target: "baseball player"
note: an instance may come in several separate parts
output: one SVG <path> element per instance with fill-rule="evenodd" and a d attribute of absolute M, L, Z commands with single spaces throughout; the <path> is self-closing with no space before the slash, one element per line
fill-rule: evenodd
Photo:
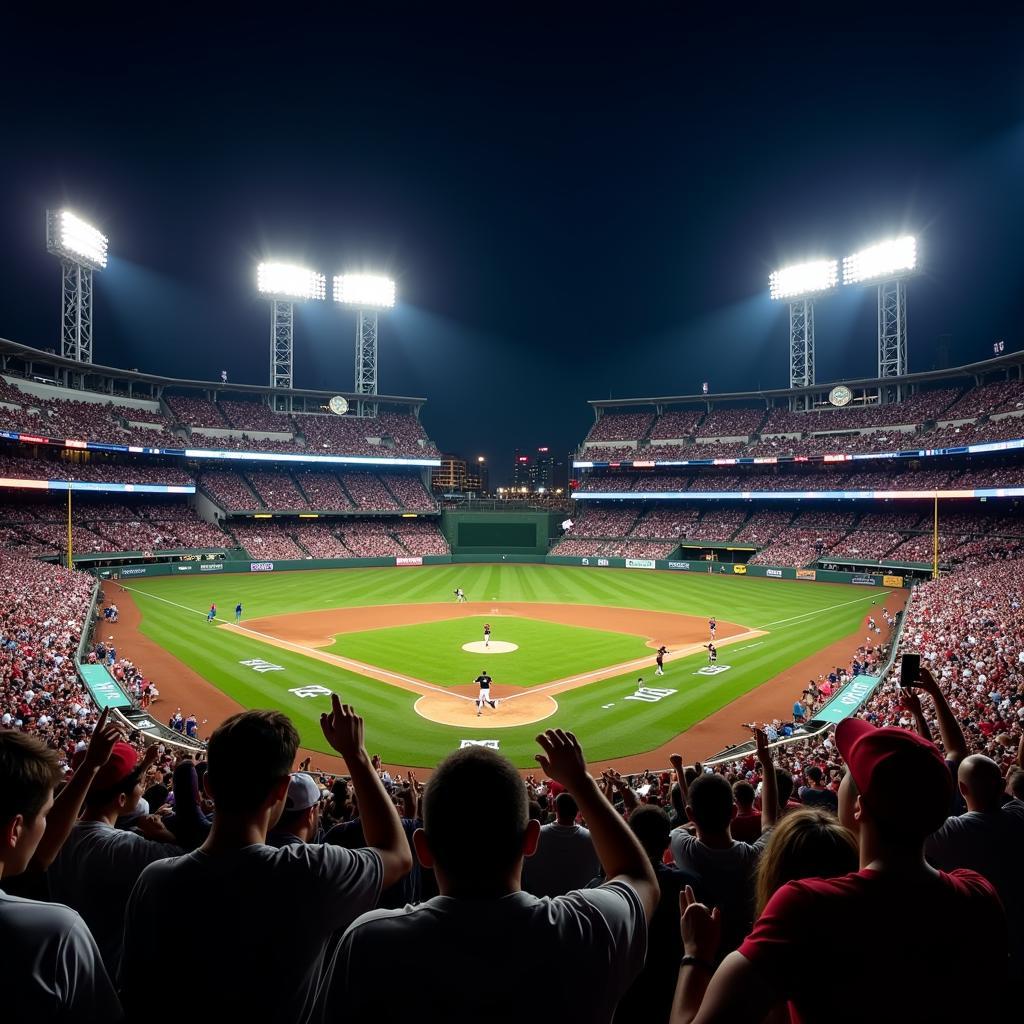
<path fill-rule="evenodd" d="M 656 653 L 656 665 L 657 665 L 655 674 L 658 676 L 663 676 L 664 674 L 663 662 L 664 656 L 668 653 L 668 649 L 664 646 L 660 646 Z"/>
<path fill-rule="evenodd" d="M 480 675 L 476 677 L 475 681 L 479 687 L 479 694 L 476 701 L 477 709 L 477 718 L 482 714 L 482 708 L 485 704 L 489 704 L 491 708 L 496 710 L 497 703 L 497 699 L 490 699 L 490 687 L 492 679 L 485 670 L 482 670 Z"/>
<path fill-rule="evenodd" d="M 209 611 L 207 615 L 207 619 L 208 623 L 212 623 L 216 616 L 216 604 L 212 603 L 210 607 Z"/>
<path fill-rule="evenodd" d="M 706 645 L 708 652 L 708 661 L 709 665 L 714 665 L 717 661 L 717 649 L 712 641 Z"/>
<path fill-rule="evenodd" d="M 483 640 L 485 648 L 489 647 L 491 636 L 491 628 L 489 623 L 485 623 L 483 627 Z"/>
<path fill-rule="evenodd" d="M 242 615 L 243 609 L 242 603 L 240 602 L 236 604 L 235 611 L 235 621 L 237 625 L 239 623 Z"/>
<path fill-rule="evenodd" d="M 714 641 L 716 637 L 717 623 L 715 617 L 712 616 L 708 622 L 711 640 Z"/>
<path fill-rule="evenodd" d="M 458 603 L 461 603 L 465 601 L 465 595 L 463 589 L 460 587 L 454 590 L 454 595 Z"/>

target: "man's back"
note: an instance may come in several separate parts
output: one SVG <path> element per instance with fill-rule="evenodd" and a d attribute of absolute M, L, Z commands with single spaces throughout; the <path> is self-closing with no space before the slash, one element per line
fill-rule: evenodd
<path fill-rule="evenodd" d="M 181 855 L 184 851 L 174 846 L 153 842 L 135 834 L 114 828 L 104 822 L 78 821 L 56 859 L 47 872 L 51 898 L 72 907 L 79 912 L 96 940 L 111 978 L 116 977 L 121 955 L 124 926 L 124 911 L 133 887 L 144 868 L 156 860 Z"/>
<path fill-rule="evenodd" d="M 867 980 L 871 1003 L 883 1019 L 991 1020 L 1005 979 L 1007 951 L 1005 915 L 990 884 L 971 870 L 908 878 L 867 869 L 835 879 L 811 879 L 787 884 L 774 895 L 739 951 L 791 1003 L 796 1023 L 863 1021 L 866 1007 L 862 1000 L 838 997 L 834 972 L 806 969 L 821 958 L 822 923 L 827 921 L 829 960 L 836 964 L 857 964 L 857 974 Z M 941 1006 L 941 1017 L 932 1016 Z"/>
<path fill-rule="evenodd" d="M 195 1006 L 208 1009 L 223 1003 L 224 994 L 230 990 L 232 1014 L 243 1020 L 303 1021 L 308 1014 L 329 937 L 376 904 L 381 884 L 381 859 L 374 850 L 351 851 L 331 846 L 299 844 L 277 849 L 259 844 L 214 856 L 199 850 L 188 855 L 151 864 L 143 873 L 132 894 L 127 910 L 121 988 L 129 1014 L 143 1012 L 147 1021 L 180 1020 L 181 1006 L 170 1001 L 150 1000 L 150 953 L 156 943 L 167 949 L 190 948 L 199 926 L 207 954 L 191 960 L 188 978 L 189 994 Z M 192 914 L 197 906 L 205 911 L 200 925 Z"/>
<path fill-rule="evenodd" d="M 17 898 L 0 892 L 0 987 L 3 993 L 4 1019 L 12 1021 L 89 1020 L 116 1021 L 122 1019 L 121 1008 L 94 941 L 79 915 L 65 906 Z"/>
<path fill-rule="evenodd" d="M 395 911 L 374 911 L 352 924 L 341 941 L 316 1019 L 327 1021 L 409 1021 L 410 1013 L 422 1020 L 456 1022 L 585 1021 L 592 1024 L 611 1020 L 616 1002 L 643 966 L 648 937 L 643 905 L 630 884 L 616 883 L 551 899 L 539 899 L 522 891 L 496 899 L 469 900 L 440 896 L 419 905 Z M 561 981 L 546 989 L 541 998 L 519 968 L 524 959 L 557 973 Z M 394 978 L 414 978 L 408 999 L 395 998 Z"/>
<path fill-rule="evenodd" d="M 599 873 L 601 869 L 589 831 L 581 826 L 552 823 L 542 827 L 536 853 L 524 861 L 522 888 L 535 896 L 557 896 L 588 885 Z"/>
<path fill-rule="evenodd" d="M 1003 808 L 990 812 L 975 811 L 951 818 L 926 842 L 925 853 L 929 862 L 941 871 L 964 868 L 978 872 L 992 884 L 1002 901 L 1010 929 L 1011 944 L 1016 970 L 1024 969 L 1024 830 L 1024 802 L 1013 800 Z"/>

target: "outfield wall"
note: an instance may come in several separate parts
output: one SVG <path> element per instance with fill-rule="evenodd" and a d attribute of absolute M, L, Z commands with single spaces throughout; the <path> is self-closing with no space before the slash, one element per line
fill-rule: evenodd
<path fill-rule="evenodd" d="M 544 556 L 549 548 L 549 542 L 553 534 L 553 513 L 540 511 L 478 512 L 449 510 L 443 513 L 441 527 L 456 560 L 479 561 L 495 561 L 510 560 L 515 556 Z"/>
<path fill-rule="evenodd" d="M 413 567 L 423 565 L 485 563 L 543 564 L 598 568 L 610 568 L 712 573 L 718 575 L 738 575 L 779 579 L 854 584 L 876 587 L 901 588 L 910 583 L 903 576 L 872 573 L 853 573 L 816 569 L 802 569 L 718 562 L 604 557 L 578 557 L 526 554 L 511 554 L 491 551 L 472 554 L 402 557 L 284 560 L 230 560 L 135 564 L 91 570 L 102 579 L 118 578 L 124 580 L 141 577 L 296 571 L 369 567 Z"/>

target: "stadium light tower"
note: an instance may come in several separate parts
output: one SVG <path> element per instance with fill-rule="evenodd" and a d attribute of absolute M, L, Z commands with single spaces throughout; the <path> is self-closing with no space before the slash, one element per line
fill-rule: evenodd
<path fill-rule="evenodd" d="M 84 221 L 69 210 L 47 210 L 47 250 L 61 259 L 62 279 L 61 355 L 83 363 L 93 363 L 93 271 L 106 268 L 108 240 L 99 230 Z"/>
<path fill-rule="evenodd" d="M 357 395 L 376 395 L 378 391 L 378 313 L 380 309 L 393 307 L 395 303 L 395 281 L 383 276 L 363 274 L 341 274 L 333 277 L 333 297 L 335 302 L 356 308 L 358 317 L 355 350 L 354 388 Z M 376 415 L 376 403 L 357 399 L 356 415 Z"/>
<path fill-rule="evenodd" d="M 899 377 L 908 372 L 907 338 L 906 277 L 915 271 L 917 264 L 917 248 L 915 236 L 905 236 L 872 245 L 843 259 L 843 284 L 848 285 L 878 282 L 878 378 Z M 884 389 L 888 394 L 879 393 L 880 400 L 898 401 L 903 397 L 901 385 L 897 384 Z"/>
<path fill-rule="evenodd" d="M 275 389 L 293 389 L 293 353 L 294 305 L 296 301 L 325 300 L 326 280 L 324 275 L 300 266 L 278 263 L 259 263 L 257 270 L 257 290 L 271 299 L 271 345 L 270 386 Z M 291 399 L 274 395 L 274 408 L 286 412 Z"/>
<path fill-rule="evenodd" d="M 772 273 L 769 279 L 771 300 L 789 300 L 790 337 L 789 356 L 791 388 L 809 388 L 815 384 L 815 366 L 814 297 L 835 287 L 838 275 L 838 265 L 835 259 L 821 259 L 783 268 Z"/>

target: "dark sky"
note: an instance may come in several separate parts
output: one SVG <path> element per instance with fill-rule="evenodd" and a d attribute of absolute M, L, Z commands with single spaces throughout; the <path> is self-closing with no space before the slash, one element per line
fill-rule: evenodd
<path fill-rule="evenodd" d="M 267 20 L 184 15 L 149 25 L 134 15 L 7 23 L 0 162 L 0 335 L 44 347 L 57 344 L 60 272 L 44 246 L 44 210 L 67 202 L 110 235 L 112 263 L 97 281 L 95 357 L 100 362 L 210 379 L 224 366 L 235 381 L 267 382 L 270 310 L 254 293 L 255 262 L 264 257 L 304 261 L 328 274 L 365 265 L 396 277 L 401 301 L 381 322 L 380 389 L 429 398 L 423 421 L 442 449 L 489 456 L 500 484 L 514 445 L 572 448 L 590 426 L 589 398 L 676 393 L 786 384 L 786 308 L 767 299 L 767 274 L 779 263 L 821 254 L 838 256 L 894 231 L 916 231 L 925 268 L 909 287 L 910 368 L 930 368 L 938 335 L 951 333 L 955 361 L 984 358 L 996 337 L 1020 349 L 1024 319 L 1020 261 L 1024 236 L 1024 22 L 998 14 L 894 16 L 717 17 L 641 2 L 610 13 L 585 5 L 485 5 L 487 18 L 439 4 L 369 16 L 296 8 Z M 850 289 L 817 304 L 818 380 L 874 373 L 874 293 Z M 350 390 L 355 319 L 328 303 L 296 312 L 296 384 Z"/>

